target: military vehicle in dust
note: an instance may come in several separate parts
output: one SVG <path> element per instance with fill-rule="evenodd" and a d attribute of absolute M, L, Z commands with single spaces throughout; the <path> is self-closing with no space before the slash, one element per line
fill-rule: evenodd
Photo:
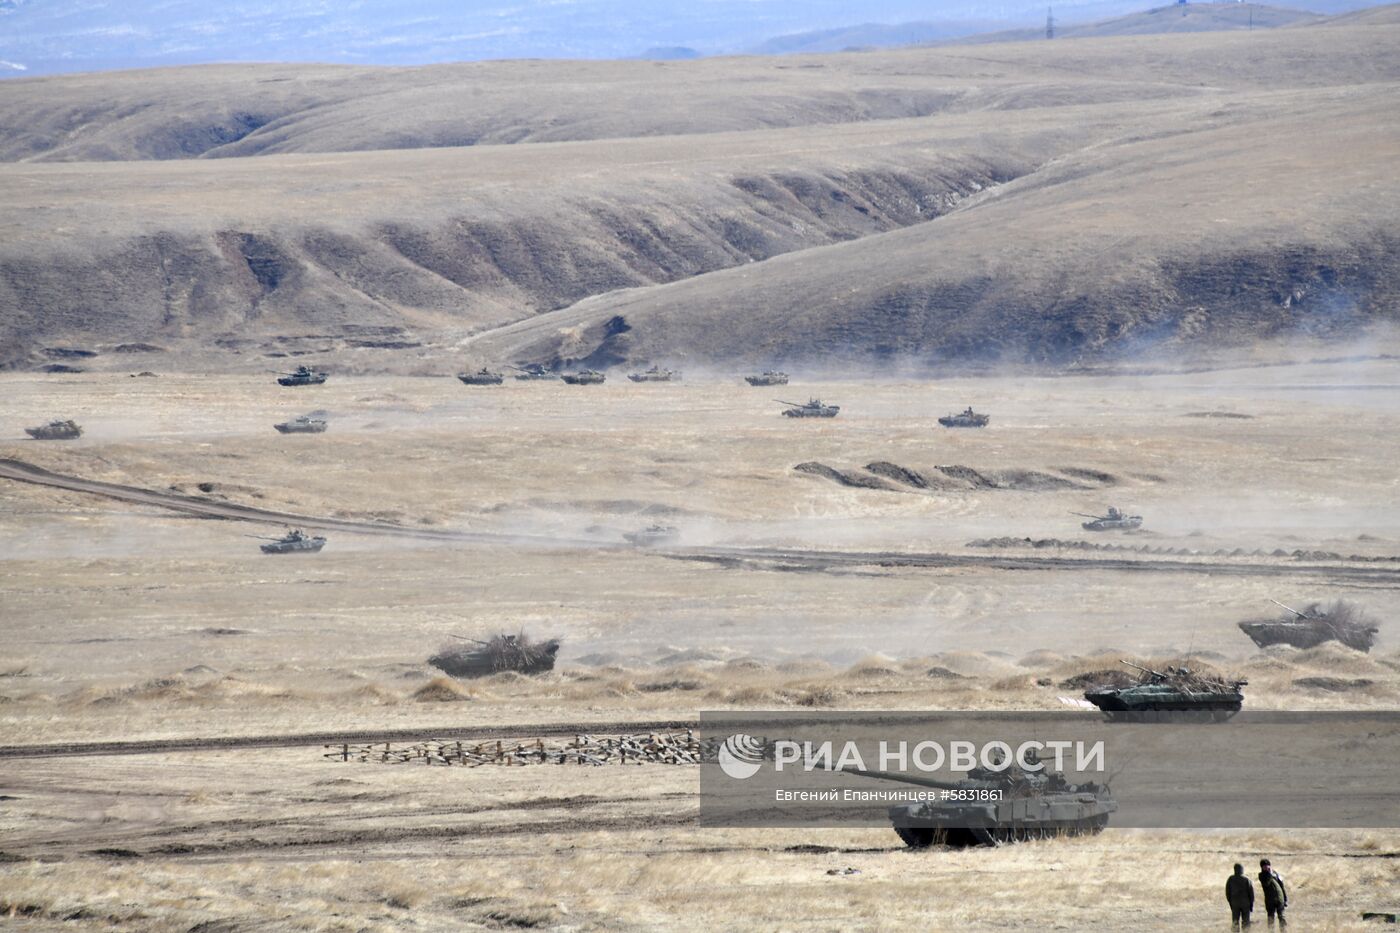
<path fill-rule="evenodd" d="M 565 374 L 561 377 L 565 383 L 579 385 L 585 385 L 602 384 L 605 380 L 605 374 L 591 369 L 586 369 L 578 372 Z"/>
<path fill-rule="evenodd" d="M 950 428 L 981 428 L 989 425 L 990 415 L 977 413 L 969 407 L 962 412 L 941 417 L 937 420 L 940 425 Z"/>
<path fill-rule="evenodd" d="M 484 367 L 475 373 L 460 373 L 456 376 L 462 383 L 473 386 L 502 384 L 505 376 L 501 373 L 491 371 Z"/>
<path fill-rule="evenodd" d="M 744 376 L 746 382 L 751 386 L 759 387 L 764 386 L 787 385 L 789 381 L 789 375 L 784 372 L 769 370 L 757 375 Z"/>
<path fill-rule="evenodd" d="M 633 382 L 663 382 L 680 381 L 683 375 L 679 372 L 663 369 L 653 365 L 650 369 L 640 372 L 629 374 L 627 378 Z"/>
<path fill-rule="evenodd" d="M 1071 783 L 1059 771 L 1025 770 L 1014 764 L 1003 770 L 979 767 L 967 772 L 966 779 L 955 781 L 877 771 L 846 771 L 868 777 L 949 791 L 950 797 L 890 807 L 888 814 L 896 834 L 911 848 L 921 849 L 936 845 L 955 847 L 986 846 L 1036 839 L 1099 833 L 1107 825 L 1110 814 L 1119 808 L 1108 785 L 1091 782 Z"/>
<path fill-rule="evenodd" d="M 642 530 L 624 534 L 624 539 L 633 545 L 642 546 L 658 546 L 676 541 L 679 537 L 679 530 L 672 526 L 654 524 Z"/>
<path fill-rule="evenodd" d="M 276 381 L 279 385 L 288 387 L 310 385 L 317 385 L 325 383 L 328 377 L 327 373 L 315 370 L 305 365 L 300 365 L 292 373 L 281 373 Z"/>
<path fill-rule="evenodd" d="M 1246 679 L 1230 680 L 1180 667 L 1169 667 L 1164 671 L 1156 671 L 1123 660 L 1123 664 L 1140 671 L 1138 683 L 1125 686 L 1096 686 L 1085 691 L 1084 699 L 1105 713 L 1109 720 L 1136 722 L 1166 721 L 1170 722 L 1225 721 L 1240 711 L 1244 699 L 1241 688 L 1247 684 Z"/>
<path fill-rule="evenodd" d="M 827 405 L 812 397 L 807 403 L 802 404 L 781 400 L 774 400 L 790 407 L 782 412 L 784 416 L 794 418 L 833 418 L 840 412 L 840 406 Z"/>
<path fill-rule="evenodd" d="M 553 669 L 561 642 L 556 638 L 536 642 L 523 632 L 519 634 L 498 634 L 485 641 L 457 636 L 452 636 L 465 644 L 448 645 L 428 659 L 428 663 L 454 677 L 461 678 L 483 677 L 507 671 L 530 675 L 548 672 Z"/>
<path fill-rule="evenodd" d="M 522 381 L 551 380 L 558 378 L 556 374 L 549 370 L 539 363 L 529 363 L 524 366 L 511 366 L 516 372 L 513 378 Z"/>
<path fill-rule="evenodd" d="M 320 536 L 311 536 L 300 530 L 292 530 L 281 538 L 272 538 L 264 536 L 248 535 L 269 542 L 260 545 L 260 550 L 266 554 L 318 553 L 325 545 L 328 539 Z"/>
<path fill-rule="evenodd" d="M 1308 604 L 1301 612 L 1274 600 L 1269 600 L 1287 612 L 1284 616 L 1271 619 L 1262 619 L 1239 622 L 1239 627 L 1260 649 L 1283 643 L 1306 651 L 1328 641 L 1337 641 L 1354 650 L 1369 653 L 1379 630 L 1358 607 L 1347 601 L 1338 600 L 1325 607 L 1317 603 Z"/>
<path fill-rule="evenodd" d="M 1107 510 L 1107 514 L 1102 516 L 1094 516 L 1083 513 L 1070 513 L 1091 520 L 1080 524 L 1084 530 L 1094 531 L 1131 530 L 1139 529 L 1143 523 L 1142 516 L 1125 514 L 1115 507 L 1110 506 Z"/>
<path fill-rule="evenodd" d="M 25 428 L 25 432 L 32 438 L 38 440 L 62 440 L 75 439 L 81 436 L 82 430 L 74 420 L 53 420 L 45 424 L 35 427 Z"/>
<path fill-rule="evenodd" d="M 324 433 L 329 425 L 325 420 L 305 415 L 301 415 L 286 422 L 274 424 L 274 428 L 280 433 L 284 434 L 303 433 Z"/>

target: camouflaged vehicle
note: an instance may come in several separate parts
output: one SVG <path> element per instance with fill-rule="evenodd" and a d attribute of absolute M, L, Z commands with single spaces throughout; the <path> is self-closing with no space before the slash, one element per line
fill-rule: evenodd
<path fill-rule="evenodd" d="M 969 407 L 962 412 L 938 418 L 939 424 L 945 427 L 953 428 L 957 427 L 974 428 L 986 427 L 991 419 L 989 415 L 976 413 Z"/>
<path fill-rule="evenodd" d="M 1261 649 L 1277 644 L 1284 644 L 1304 650 L 1316 647 L 1328 641 L 1336 641 L 1356 651 L 1369 652 L 1379 630 L 1360 608 L 1346 601 L 1338 600 L 1325 607 L 1315 602 L 1299 611 L 1271 599 L 1273 603 L 1286 611 L 1287 615 L 1270 619 L 1249 620 L 1238 623 L 1240 629 Z"/>
<path fill-rule="evenodd" d="M 542 364 L 534 363 L 529 363 L 524 366 L 512 366 L 517 371 L 513 378 L 522 381 L 553 380 L 558 378 L 557 374 L 545 368 Z"/>
<path fill-rule="evenodd" d="M 460 373 L 456 376 L 463 384 L 476 386 L 485 385 L 501 385 L 505 376 L 501 373 L 491 371 L 484 367 L 475 373 Z"/>
<path fill-rule="evenodd" d="M 280 433 L 284 434 L 299 433 L 324 433 L 329 424 L 324 420 L 306 415 L 301 415 L 286 422 L 275 424 L 274 428 Z"/>
<path fill-rule="evenodd" d="M 1058 771 L 1026 770 L 1013 763 L 1005 770 L 976 767 L 963 780 L 953 781 L 879 771 L 847 771 L 863 776 L 949 791 L 949 798 L 940 793 L 938 800 L 892 806 L 888 812 L 894 831 L 907 846 L 917 849 L 938 845 L 954 847 L 987 846 L 1036 839 L 1099 833 L 1108 823 L 1109 815 L 1117 810 L 1117 803 L 1106 783 L 1071 783 Z"/>
<path fill-rule="evenodd" d="M 631 381 L 639 383 L 644 382 L 662 382 L 681 381 L 682 373 L 666 369 L 662 369 L 654 365 L 649 369 L 642 372 L 629 374 L 627 378 Z"/>
<path fill-rule="evenodd" d="M 1244 698 L 1240 688 L 1247 684 L 1246 680 L 1227 680 L 1211 675 L 1205 675 L 1183 667 L 1168 667 L 1163 673 L 1124 661 L 1124 664 L 1141 672 L 1138 683 L 1127 686 L 1099 686 L 1085 691 L 1084 698 L 1112 720 L 1137 722 L 1148 721 L 1184 722 L 1201 721 L 1224 722 L 1241 710 Z"/>
<path fill-rule="evenodd" d="M 75 439 L 81 436 L 82 430 L 74 420 L 53 420 L 43 425 L 23 429 L 32 438 L 38 440 L 62 440 Z"/>
<path fill-rule="evenodd" d="M 297 367 L 292 373 L 282 373 L 277 380 L 278 385 L 289 387 L 293 386 L 316 385 L 322 384 L 328 379 L 328 373 L 317 371 L 307 366 L 302 365 Z"/>
<path fill-rule="evenodd" d="M 587 369 L 573 373 L 565 374 L 561 377 L 565 383 L 579 385 L 585 385 L 600 384 L 604 382 L 606 378 L 605 374 L 591 369 Z"/>
<path fill-rule="evenodd" d="M 293 530 L 281 538 L 276 539 L 263 536 L 249 535 L 249 537 L 259 538 L 268 542 L 260 545 L 260 550 L 266 554 L 315 553 L 320 551 L 327 542 L 326 538 L 319 536 L 311 536 L 300 530 Z"/>
<path fill-rule="evenodd" d="M 1091 520 L 1080 524 L 1082 528 L 1090 531 L 1135 530 L 1141 527 L 1143 523 L 1143 516 L 1129 515 L 1125 514 L 1115 507 L 1109 507 L 1105 516 L 1093 516 L 1078 512 L 1070 513 Z"/>
<path fill-rule="evenodd" d="M 751 386 L 759 387 L 764 386 L 787 385 L 789 381 L 789 375 L 783 372 L 777 371 L 766 371 L 758 375 L 752 375 L 744 377 L 746 382 Z"/>
<path fill-rule="evenodd" d="M 775 400 L 782 404 L 792 406 L 781 413 L 785 416 L 795 418 L 834 418 L 839 412 L 841 407 L 832 405 L 825 405 L 819 399 L 811 398 L 807 403 L 802 404 L 781 400 Z"/>
<path fill-rule="evenodd" d="M 656 524 L 639 531 L 624 534 L 624 539 L 633 545 L 642 546 L 657 546 L 673 542 L 679 538 L 679 530 L 675 527 Z"/>

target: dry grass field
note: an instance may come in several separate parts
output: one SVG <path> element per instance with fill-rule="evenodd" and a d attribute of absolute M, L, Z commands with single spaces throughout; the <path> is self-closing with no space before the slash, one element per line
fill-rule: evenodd
<path fill-rule="evenodd" d="M 244 534 L 274 533 L 279 526 L 204 518 L 0 478 L 0 590 L 7 649 L 0 681 L 0 733 L 8 745 L 398 730 L 470 739 L 474 730 L 565 723 L 605 735 L 616 722 L 692 720 L 700 709 L 1057 709 L 1063 679 L 1128 658 L 1181 658 L 1249 677 L 1249 709 L 1395 708 L 1400 699 L 1400 569 L 1393 423 L 1400 362 L 1375 352 L 1343 362 L 1284 362 L 1192 373 L 869 381 L 796 379 L 777 392 L 698 370 L 673 385 L 518 383 L 471 389 L 450 378 L 335 376 L 322 388 L 282 389 L 256 376 L 5 375 L 0 455 L 76 476 L 310 516 L 480 533 L 480 541 L 439 541 L 335 531 L 320 555 L 266 558 Z M 1397 831 L 1128 831 L 990 850 L 907 852 L 888 830 L 721 830 L 696 827 L 695 770 L 681 766 L 431 768 L 325 760 L 317 743 L 287 747 L 0 759 L 0 912 L 20 928 L 189 930 L 554 929 L 1207 929 L 1221 922 L 1220 884 L 1231 863 L 1271 856 L 1290 880 L 1300 929 L 1360 930 L 1359 911 L 1394 898 Z M 1381 620 L 1376 649 L 1256 650 L 1234 623 L 1270 613 L 1269 596 L 1289 603 L 1348 598 Z M 423 660 L 451 636 L 521 630 L 565 639 L 558 669 L 535 679 L 510 674 L 445 686 Z M 991 537 L 1087 539 L 1071 514 L 1112 503 L 1147 516 L 1144 532 L 1110 540 L 1194 552 L 1171 556 L 967 546 Z M 844 408 L 830 423 L 792 422 L 770 399 L 816 394 Z M 72 443 L 22 441 L 20 428 L 52 414 L 80 420 L 85 437 Z M 681 528 L 681 540 L 659 551 L 626 547 L 621 535 L 658 520 Z M 319 436 L 277 436 L 270 423 L 310 409 L 327 412 L 332 429 Z M 933 419 L 970 403 L 994 416 L 985 431 L 945 431 Z M 920 490 L 864 468 L 893 462 L 933 481 Z M 967 561 L 949 566 L 884 566 L 882 559 L 937 554 Z M 1040 568 L 1004 570 L 986 557 L 1045 558 Z M 1297 684 L 1304 677 L 1333 677 L 1339 692 Z M 824 463 L 834 474 L 795 472 L 797 463 Z M 1286 556 L 1217 556 L 1238 549 Z"/>

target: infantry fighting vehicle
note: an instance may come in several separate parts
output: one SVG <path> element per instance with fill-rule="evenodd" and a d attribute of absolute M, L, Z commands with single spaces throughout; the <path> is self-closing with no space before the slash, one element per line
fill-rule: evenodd
<path fill-rule="evenodd" d="M 318 552 L 325 546 L 327 539 L 320 536 L 311 536 L 300 530 L 292 530 L 280 539 L 270 538 L 265 536 L 249 535 L 270 542 L 260 545 L 261 551 L 266 554 L 312 553 Z"/>
<path fill-rule="evenodd" d="M 498 385 L 502 383 L 504 378 L 503 373 L 493 372 L 484 367 L 476 373 L 459 373 L 457 377 L 463 384 L 476 386 L 483 385 Z"/>
<path fill-rule="evenodd" d="M 672 526 L 654 524 L 642 530 L 625 534 L 624 537 L 629 543 L 640 546 L 655 546 L 670 543 L 678 539 L 679 535 L 678 529 Z"/>
<path fill-rule="evenodd" d="M 781 400 L 774 400 L 791 407 L 781 412 L 785 416 L 795 418 L 834 418 L 839 412 L 841 407 L 832 405 L 825 405 L 820 400 L 813 398 L 804 404 L 794 403 Z"/>
<path fill-rule="evenodd" d="M 628 374 L 628 380 L 635 382 L 662 382 L 681 381 L 682 373 L 666 369 L 662 369 L 654 365 L 649 369 L 642 372 Z"/>
<path fill-rule="evenodd" d="M 1093 531 L 1124 530 L 1134 530 L 1140 528 L 1143 523 L 1143 517 L 1125 514 L 1115 507 L 1109 507 L 1105 516 L 1094 516 L 1083 513 L 1072 512 L 1072 514 L 1091 519 L 1081 524 L 1083 529 Z"/>
<path fill-rule="evenodd" d="M 1162 673 L 1123 660 L 1124 664 L 1141 672 L 1138 683 L 1122 687 L 1107 686 L 1091 688 L 1083 694 L 1086 700 L 1104 712 L 1109 719 L 1120 721 L 1165 721 L 1174 722 L 1207 721 L 1225 721 L 1241 710 L 1244 698 L 1240 688 L 1247 684 L 1246 680 L 1229 680 L 1199 673 L 1183 667 L 1169 667 Z"/>
<path fill-rule="evenodd" d="M 1099 833 L 1106 825 L 1110 814 L 1118 808 L 1109 786 L 1091 782 L 1072 784 L 1058 771 L 1027 771 L 1014 764 L 1003 771 L 979 767 L 968 772 L 965 780 L 955 781 L 877 771 L 848 771 L 868 777 L 949 791 L 950 798 L 891 806 L 889 816 L 896 834 L 912 849 L 943 845 L 955 847 L 984 846 L 1034 839 Z"/>
<path fill-rule="evenodd" d="M 486 641 L 453 636 L 470 645 L 450 645 L 429 658 L 429 663 L 448 674 L 458 678 L 481 677 L 508 671 L 526 674 L 544 673 L 553 669 L 561 642 L 557 638 L 535 643 L 527 634 L 499 634 Z"/>
<path fill-rule="evenodd" d="M 759 375 L 746 376 L 745 381 L 751 386 L 764 386 L 785 385 L 789 383 L 789 378 L 788 374 L 778 371 L 766 371 Z"/>
<path fill-rule="evenodd" d="M 301 365 L 293 373 L 282 373 L 277 380 L 279 385 L 289 387 L 294 386 L 315 385 L 324 384 L 328 377 L 328 373 L 317 371 L 307 366 Z"/>
<path fill-rule="evenodd" d="M 34 439 L 41 440 L 60 440 L 75 439 L 81 436 L 82 431 L 78 424 L 71 420 L 53 420 L 43 425 L 29 428 L 25 428 L 25 432 Z"/>
<path fill-rule="evenodd" d="M 975 413 L 970 406 L 962 412 L 941 417 L 937 420 L 942 426 L 952 428 L 956 427 L 977 428 L 987 427 L 991 417 L 985 414 Z"/>
<path fill-rule="evenodd" d="M 521 381 L 550 380 L 557 378 L 556 374 L 545 368 L 541 363 L 529 363 L 522 367 L 511 367 L 517 371 L 514 378 Z"/>
<path fill-rule="evenodd" d="M 1335 640 L 1357 651 L 1368 652 L 1373 645 L 1379 627 L 1371 625 L 1361 610 L 1349 602 L 1339 600 L 1326 607 L 1313 603 L 1300 612 L 1274 600 L 1270 600 L 1290 614 L 1279 618 L 1239 622 L 1240 629 L 1262 649 L 1277 644 L 1285 644 L 1302 649 L 1309 649 L 1328 641 Z"/>
<path fill-rule="evenodd" d="M 565 383 L 579 385 L 585 385 L 600 384 L 604 382 L 606 377 L 603 373 L 590 369 L 586 369 L 580 372 L 565 374 L 561 377 Z"/>
<path fill-rule="evenodd" d="M 314 418 L 308 415 L 301 415 L 286 422 L 275 424 L 275 429 L 281 434 L 302 433 L 321 433 L 327 430 L 328 424 L 325 420 Z"/>

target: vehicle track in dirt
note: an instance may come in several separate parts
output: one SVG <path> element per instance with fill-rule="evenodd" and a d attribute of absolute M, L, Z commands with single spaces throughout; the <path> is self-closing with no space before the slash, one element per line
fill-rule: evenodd
<path fill-rule="evenodd" d="M 978 568 L 1013 571 L 1098 571 L 1144 573 L 1186 573 L 1237 576 L 1297 577 L 1386 586 L 1400 586 L 1400 566 L 1348 566 L 1337 563 L 1260 562 L 1258 558 L 1229 562 L 1222 561 L 1139 559 L 1124 557 L 1021 556 L 888 551 L 843 551 L 762 547 L 648 548 L 650 552 L 666 558 L 706 562 L 735 568 L 819 572 L 869 566 L 897 569 L 959 569 Z M 17 459 L 0 459 L 0 478 L 148 505 L 211 518 L 297 526 L 305 528 L 448 542 L 547 545 L 553 547 L 609 547 L 606 543 L 587 540 L 428 528 L 301 515 L 59 474 Z"/>

